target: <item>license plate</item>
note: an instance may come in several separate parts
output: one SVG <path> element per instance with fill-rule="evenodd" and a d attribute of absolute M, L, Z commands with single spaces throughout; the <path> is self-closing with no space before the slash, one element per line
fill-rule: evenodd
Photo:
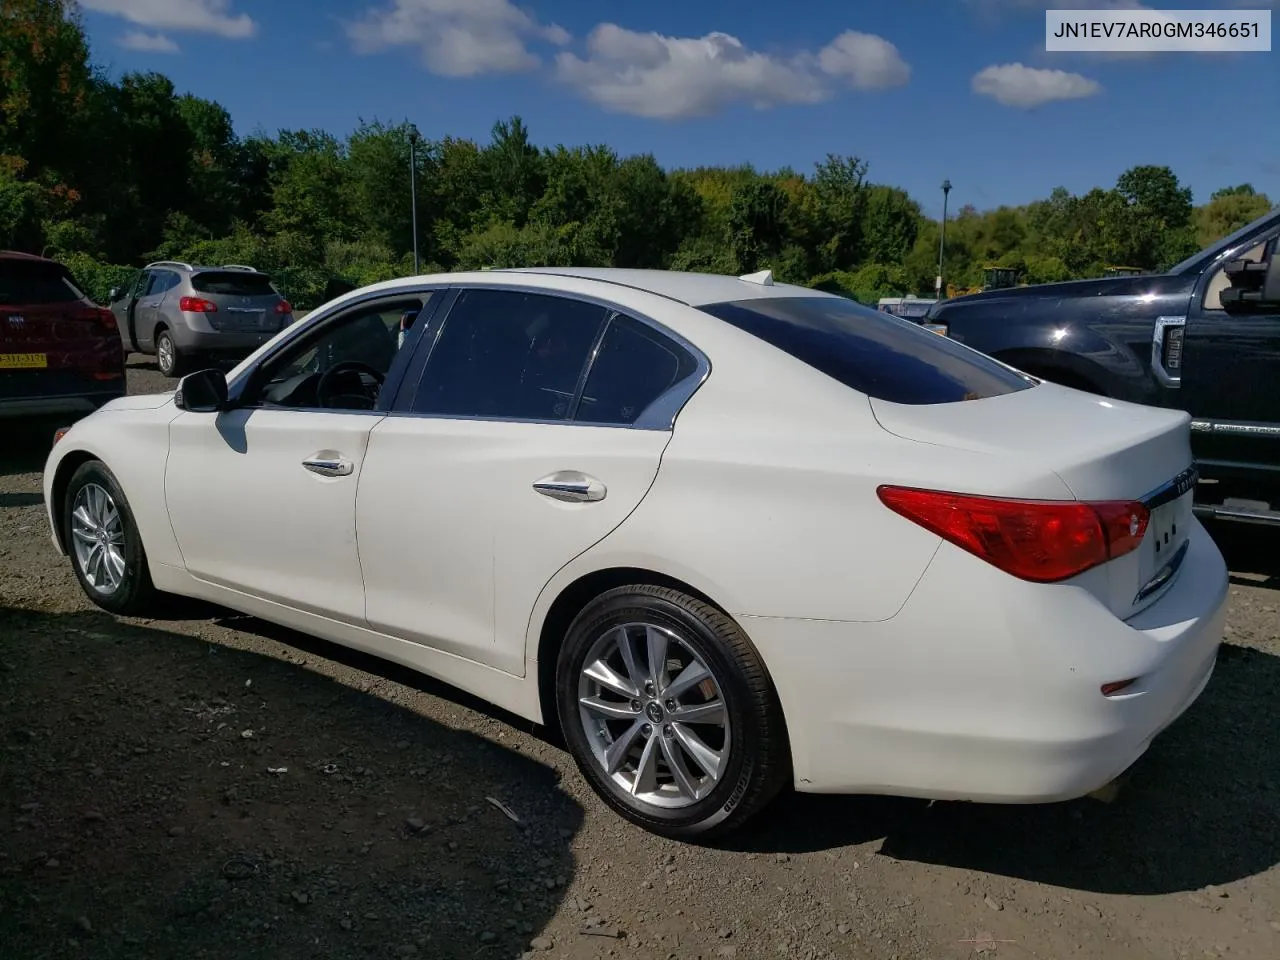
<path fill-rule="evenodd" d="M 12 354 L 0 354 L 0 369 L 40 369 L 47 368 L 48 364 L 47 354 L 41 353 L 16 353 Z"/>
<path fill-rule="evenodd" d="M 1152 512 L 1150 519 L 1150 536 L 1155 548 L 1155 565 L 1157 570 L 1170 560 L 1187 535 L 1187 521 L 1184 515 L 1184 504 L 1182 499 L 1159 507 Z"/>

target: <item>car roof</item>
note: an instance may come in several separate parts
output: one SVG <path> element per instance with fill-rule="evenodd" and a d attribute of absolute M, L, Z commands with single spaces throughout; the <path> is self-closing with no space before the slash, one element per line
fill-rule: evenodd
<path fill-rule="evenodd" d="M 557 276 L 615 284 L 647 292 L 694 307 L 724 302 L 775 297 L 830 297 L 835 295 L 801 286 L 774 282 L 770 271 L 740 277 L 718 274 L 666 270 L 590 267 L 534 267 L 493 270 L 488 273 L 521 273 Z"/>
<path fill-rule="evenodd" d="M 142 269 L 165 268 L 174 268 L 187 271 L 193 274 L 208 272 L 227 272 L 253 275 L 268 276 L 265 272 L 249 266 L 240 264 L 208 265 L 202 265 L 173 260 L 160 260 L 148 264 Z"/>
<path fill-rule="evenodd" d="M 0 250 L 0 260 L 7 260 L 27 262 L 35 262 L 61 266 L 58 261 L 32 254 L 18 251 L 8 250 Z"/>

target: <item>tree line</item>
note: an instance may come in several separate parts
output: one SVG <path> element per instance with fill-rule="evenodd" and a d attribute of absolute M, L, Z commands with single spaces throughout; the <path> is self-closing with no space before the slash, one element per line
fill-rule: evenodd
<path fill-rule="evenodd" d="M 5 0 L 0 10 L 0 245 L 62 259 L 97 301 L 152 259 L 252 264 L 273 274 L 284 291 L 299 307 L 315 306 L 332 278 L 360 285 L 412 272 L 413 214 L 409 185 L 410 157 L 416 156 L 418 241 L 423 271 L 533 265 L 651 267 L 739 274 L 769 268 L 779 280 L 835 290 L 868 302 L 890 295 L 932 295 L 941 228 L 905 190 L 871 180 L 865 160 L 832 153 L 808 170 L 756 170 L 752 165 L 666 170 L 650 154 L 620 156 L 606 145 L 538 147 L 519 116 L 496 122 L 486 143 L 444 135 L 420 139 L 410 123 L 363 122 L 346 138 L 317 129 L 237 136 L 229 112 L 216 102 L 179 92 L 163 74 L 132 72 L 112 80 L 95 63 L 73 0 Z M 958 290 L 980 286 L 988 266 L 1016 267 L 1028 283 L 1096 276 L 1112 265 L 1158 271 L 1266 212 L 1272 202 L 1247 184 L 1221 189 L 1200 206 L 1167 166 L 1138 166 L 1121 174 L 1113 187 L 1076 195 L 1058 187 L 1043 201 L 982 211 L 966 205 L 947 221 L 945 276 Z"/>

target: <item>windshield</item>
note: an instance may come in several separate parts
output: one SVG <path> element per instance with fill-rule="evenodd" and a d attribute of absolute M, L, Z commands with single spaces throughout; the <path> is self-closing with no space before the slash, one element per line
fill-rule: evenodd
<path fill-rule="evenodd" d="M 1027 389 L 1035 382 L 989 357 L 914 323 L 867 307 L 844 297 L 809 297 L 753 299 L 702 306 L 698 308 L 752 334 L 845 385 L 874 398 L 902 404 L 937 404 L 988 398 Z"/>

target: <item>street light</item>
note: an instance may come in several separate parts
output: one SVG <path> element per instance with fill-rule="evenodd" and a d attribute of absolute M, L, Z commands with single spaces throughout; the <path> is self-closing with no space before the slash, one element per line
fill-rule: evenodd
<path fill-rule="evenodd" d="M 409 133 L 410 161 L 411 211 L 413 249 L 414 265 L 414 274 L 417 275 L 420 271 L 418 227 L 417 220 L 416 183 L 417 168 L 416 163 L 417 144 L 420 136 L 417 126 L 411 124 Z"/>
<path fill-rule="evenodd" d="M 943 281 L 943 270 L 945 247 L 945 231 L 947 216 L 948 197 L 952 185 L 948 178 L 941 184 L 944 195 L 944 202 L 940 234 L 940 244 L 937 275 L 935 282 L 936 297 L 940 300 L 944 298 Z"/>

